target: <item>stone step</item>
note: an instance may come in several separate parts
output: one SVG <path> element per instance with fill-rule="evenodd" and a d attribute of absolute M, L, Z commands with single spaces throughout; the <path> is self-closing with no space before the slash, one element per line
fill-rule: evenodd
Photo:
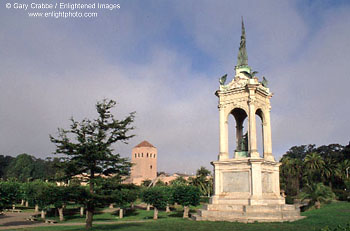
<path fill-rule="evenodd" d="M 245 218 L 246 219 L 261 220 L 278 219 L 276 220 L 289 219 L 294 217 L 296 218 L 300 217 L 300 213 L 298 210 L 290 211 L 284 211 L 262 212 L 248 212 L 230 211 L 204 210 L 202 209 L 197 211 L 197 217 L 201 217 L 201 219 L 209 220 L 213 220 L 214 218 L 217 220 L 223 220 L 227 219 L 228 220 Z"/>
<path fill-rule="evenodd" d="M 208 210 L 216 210 L 233 211 L 243 211 L 243 205 L 238 205 L 222 204 L 208 204 L 203 206 L 203 209 Z"/>
<path fill-rule="evenodd" d="M 243 212 L 238 212 L 226 211 L 222 211 L 204 210 L 198 210 L 197 212 L 199 216 L 204 217 L 243 217 L 245 216 Z"/>
<path fill-rule="evenodd" d="M 270 205 L 262 206 L 258 205 L 250 206 L 248 205 L 243 207 L 244 211 L 248 213 L 249 212 L 273 212 L 280 211 L 278 212 L 285 211 L 299 211 L 299 208 L 297 208 L 293 205 Z"/>
<path fill-rule="evenodd" d="M 290 205 L 286 204 L 282 206 L 282 210 L 285 211 L 292 211 L 296 210 L 300 211 L 299 206 L 297 205 Z"/>

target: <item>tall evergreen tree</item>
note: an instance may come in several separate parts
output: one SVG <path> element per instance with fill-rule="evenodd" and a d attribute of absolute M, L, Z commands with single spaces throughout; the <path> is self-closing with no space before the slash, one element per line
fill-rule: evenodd
<path fill-rule="evenodd" d="M 131 164 L 127 158 L 122 158 L 119 154 L 115 154 L 111 145 L 119 141 L 125 143 L 134 136 L 127 134 L 134 129 L 131 125 L 134 120 L 134 113 L 130 113 L 124 120 L 116 120 L 110 110 L 117 104 L 114 100 L 104 100 L 96 104 L 96 109 L 98 114 L 98 118 L 93 120 L 87 119 L 83 119 L 80 123 L 72 118 L 71 121 L 70 129 L 58 128 L 58 139 L 50 135 L 50 139 L 56 146 L 56 154 L 64 154 L 63 160 L 66 173 L 69 177 L 80 174 L 85 174 L 88 179 L 90 195 L 87 205 L 87 210 L 86 229 L 92 229 L 92 224 L 96 197 L 94 187 L 96 176 L 105 175 L 107 176 L 113 174 L 120 177 L 129 173 Z"/>

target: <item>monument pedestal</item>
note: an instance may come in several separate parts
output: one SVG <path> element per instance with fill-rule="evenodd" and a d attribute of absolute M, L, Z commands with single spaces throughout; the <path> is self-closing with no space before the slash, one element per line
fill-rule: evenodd
<path fill-rule="evenodd" d="M 214 169 L 214 195 L 210 199 L 210 203 L 197 212 L 199 213 L 192 216 L 194 220 L 231 221 L 249 222 L 260 221 L 260 222 L 267 221 L 292 221 L 301 219 L 299 206 L 291 205 L 285 205 L 285 199 L 280 195 L 279 182 L 279 169 L 280 163 L 273 161 L 266 160 L 262 158 L 254 158 L 250 157 L 244 158 L 238 158 L 212 162 Z"/>

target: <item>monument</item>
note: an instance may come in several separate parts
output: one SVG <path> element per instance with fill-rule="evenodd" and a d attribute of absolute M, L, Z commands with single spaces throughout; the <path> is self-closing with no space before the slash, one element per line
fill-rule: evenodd
<path fill-rule="evenodd" d="M 219 100 L 219 107 L 220 150 L 217 161 L 213 161 L 214 171 L 214 194 L 210 199 L 209 204 L 192 216 L 194 220 L 201 220 L 253 222 L 258 221 L 262 222 L 291 221 L 301 219 L 299 206 L 285 204 L 285 198 L 280 195 L 279 170 L 280 163 L 276 162 L 272 154 L 270 114 L 270 99 L 273 95 L 268 88 L 268 83 L 265 77 L 261 81 L 254 75 L 258 74 L 248 66 L 248 58 L 246 48 L 246 38 L 244 24 L 242 18 L 242 31 L 237 64 L 235 68 L 235 77 L 226 85 L 227 74 L 219 79 L 220 87 L 215 93 Z M 236 123 L 236 148 L 232 159 L 229 155 L 228 119 L 232 114 Z M 262 141 L 263 145 L 262 158 L 257 149 L 256 115 L 260 117 L 262 124 Z M 247 119 L 247 132 L 243 136 L 243 124 Z"/>

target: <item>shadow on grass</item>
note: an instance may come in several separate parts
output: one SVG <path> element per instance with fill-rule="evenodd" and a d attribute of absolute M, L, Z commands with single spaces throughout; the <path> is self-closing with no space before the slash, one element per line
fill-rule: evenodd
<path fill-rule="evenodd" d="M 142 226 L 142 224 L 132 223 L 125 223 L 121 224 L 105 225 L 98 224 L 100 225 L 93 225 L 93 228 L 90 230 L 113 230 L 124 229 L 133 230 L 134 228 Z M 83 229 L 80 227 L 73 227 L 68 229 L 70 231 L 80 231 Z"/>
<path fill-rule="evenodd" d="M 171 217 L 183 217 L 183 211 L 177 210 L 178 211 L 173 211 L 172 213 L 167 216 Z"/>
<path fill-rule="evenodd" d="M 140 214 L 138 211 L 139 210 L 131 209 L 126 209 L 124 215 L 124 217 L 136 216 Z M 112 211 L 111 215 L 118 216 L 119 216 L 119 210 L 117 210 L 113 212 Z"/>

